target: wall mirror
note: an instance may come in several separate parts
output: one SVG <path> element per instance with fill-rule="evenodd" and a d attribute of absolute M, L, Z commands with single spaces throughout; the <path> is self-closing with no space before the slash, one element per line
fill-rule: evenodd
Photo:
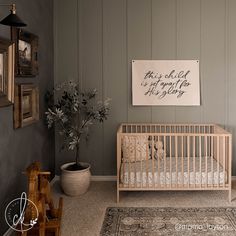
<path fill-rule="evenodd" d="M 6 39 L 0 38 L 0 107 L 8 106 L 13 104 L 14 100 L 14 55 L 15 53 L 14 48 L 14 44 L 10 41 Z"/>

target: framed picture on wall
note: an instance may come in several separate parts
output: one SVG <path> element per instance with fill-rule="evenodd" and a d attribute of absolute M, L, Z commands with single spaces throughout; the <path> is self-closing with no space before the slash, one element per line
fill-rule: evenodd
<path fill-rule="evenodd" d="M 39 120 L 39 95 L 38 88 L 36 85 L 30 84 L 17 84 L 15 90 L 14 114 L 14 128 L 20 128 L 31 124 L 34 123 Z"/>
<path fill-rule="evenodd" d="M 0 39 L 0 107 L 9 106 L 7 105 L 12 105 L 14 101 L 14 57 L 15 53 L 14 49 L 14 45 L 11 41 L 1 38 Z"/>
<path fill-rule="evenodd" d="M 35 35 L 29 32 L 16 28 L 12 28 L 11 35 L 12 35 L 12 39 L 15 43 L 16 45 L 15 62 L 15 76 L 19 77 L 23 77 L 30 76 L 28 77 L 36 76 L 38 73 L 38 36 Z"/>

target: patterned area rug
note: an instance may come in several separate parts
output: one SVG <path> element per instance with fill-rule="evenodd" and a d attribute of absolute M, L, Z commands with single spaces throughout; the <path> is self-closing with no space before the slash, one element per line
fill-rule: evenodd
<path fill-rule="evenodd" d="M 100 236 L 144 236 L 173 235 L 177 236 L 192 235 L 205 235 L 209 236 L 212 235 L 231 236 L 236 235 L 236 208 L 131 208 L 127 207 L 121 208 L 111 207 L 113 208 L 107 208 Z"/>

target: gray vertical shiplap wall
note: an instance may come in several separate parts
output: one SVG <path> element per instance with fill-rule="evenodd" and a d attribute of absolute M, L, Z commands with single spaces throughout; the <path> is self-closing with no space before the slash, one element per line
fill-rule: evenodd
<path fill-rule="evenodd" d="M 108 119 L 104 124 L 104 132 L 103 147 L 104 153 L 103 153 L 101 174 L 108 175 L 115 172 L 116 166 L 116 159 L 110 157 L 114 156 L 114 148 L 116 145 L 116 139 L 114 139 L 114 132 L 109 132 L 121 122 L 127 120 L 128 114 L 128 101 L 127 76 L 127 60 L 125 60 L 127 53 L 126 46 L 127 48 L 126 35 L 126 1 L 124 0 L 119 1 L 115 0 L 105 0 L 103 10 L 103 91 L 104 97 L 108 97 L 112 98 L 112 104 L 110 114 L 114 119 Z M 116 57 L 112 57 L 115 53 Z M 119 106 L 119 110 L 115 108 Z"/>
<path fill-rule="evenodd" d="M 227 79 L 225 71 L 226 66 L 225 62 L 226 56 L 226 45 L 225 41 L 226 37 L 225 24 L 225 5 L 226 1 L 218 0 L 210 0 L 206 1 L 202 1 L 201 6 L 201 71 L 202 93 L 202 105 L 203 109 L 202 114 L 202 122 L 212 122 L 220 124 L 225 125 L 226 117 L 227 116 L 225 102 L 226 97 L 225 88 L 227 83 Z"/>
<path fill-rule="evenodd" d="M 78 73 L 78 27 L 77 29 L 78 21 L 78 5 L 77 0 L 70 0 L 69 4 L 64 1 L 59 1 L 55 0 L 54 3 L 54 76 L 54 85 L 56 85 L 64 80 L 70 80 L 77 77 Z M 64 163 L 63 158 L 66 155 L 67 160 L 73 160 L 73 156 L 69 153 L 65 153 L 64 151 L 60 151 L 61 146 L 60 145 L 61 140 L 56 131 L 55 134 L 55 162 L 57 171 L 60 167 L 60 165 Z M 71 22 L 75 22 L 72 25 Z"/>
<path fill-rule="evenodd" d="M 56 0 L 55 5 L 55 52 L 56 72 L 62 75 L 66 80 L 72 71 L 75 78 L 79 80 L 81 86 L 85 89 L 96 87 L 99 91 L 99 98 L 112 98 L 111 113 L 108 121 L 93 127 L 89 143 L 82 142 L 81 155 L 82 160 L 92 163 L 92 173 L 99 175 L 112 175 L 116 173 L 116 132 L 118 125 L 122 122 L 182 122 L 217 123 L 225 127 L 232 132 L 234 139 L 236 130 L 236 115 L 235 108 L 236 94 L 234 90 L 236 86 L 236 32 L 234 28 L 236 24 L 236 1 L 232 0 L 78 0 L 68 1 Z M 135 59 L 200 59 L 201 106 L 195 107 L 168 106 L 164 107 L 153 106 L 133 107 L 131 103 L 132 99 L 131 84 L 131 62 Z M 72 160 L 72 153 L 68 159 L 68 154 L 64 153 L 56 156 L 57 172 L 60 164 Z M 62 59 L 57 54 L 67 50 L 72 51 L 71 55 L 65 52 Z M 236 175 L 236 168 L 233 163 L 233 174 Z M 233 155 L 236 150 L 236 145 L 233 145 Z M 63 25 L 59 24 L 63 20 Z M 234 154 L 234 164 L 236 159 Z"/>
<path fill-rule="evenodd" d="M 189 0 L 182 0 L 178 2 L 176 13 L 177 13 L 176 22 L 176 59 L 190 59 L 200 60 L 200 68 L 202 64 L 201 55 L 201 1 Z M 201 120 L 202 108 L 204 106 L 193 107 L 190 106 L 186 107 L 176 107 L 176 122 L 203 122 L 202 118 Z M 201 95 L 203 95 L 203 91 L 202 86 L 203 85 L 202 76 L 200 76 Z"/>
<path fill-rule="evenodd" d="M 127 14 L 126 25 L 127 55 L 125 59 L 127 64 L 127 69 L 126 82 L 128 91 L 128 95 L 127 106 L 128 116 L 126 121 L 131 122 L 140 122 L 138 121 L 147 122 L 151 122 L 152 116 L 151 112 L 152 108 L 151 107 L 143 106 L 136 107 L 132 105 L 132 91 L 131 68 L 131 63 L 133 59 L 147 59 L 151 58 L 151 0 L 145 0 L 147 1 L 139 0 L 128 0 L 127 3 L 127 8 L 126 10 Z"/>
<path fill-rule="evenodd" d="M 152 1 L 152 7 L 151 12 L 152 18 L 152 42 L 151 46 L 152 50 L 152 59 L 161 60 L 165 60 L 176 59 L 176 1 L 170 0 L 161 0 L 157 1 Z M 170 106 L 166 107 L 160 106 L 159 107 L 153 106 L 152 109 L 152 122 L 159 122 L 163 123 L 168 122 L 175 122 L 175 106 Z"/>
<path fill-rule="evenodd" d="M 49 132 L 44 122 L 44 114 L 45 108 L 44 99 L 44 95 L 47 89 L 52 89 L 54 77 L 53 70 L 53 0 L 39 0 L 35 1 L 29 0 L 14 0 L 17 9 L 17 13 L 27 24 L 25 30 L 29 31 L 39 36 L 39 52 L 38 56 L 39 62 L 39 75 L 32 78 L 15 78 L 15 82 L 20 83 L 32 83 L 38 85 L 39 89 L 40 105 L 40 119 L 37 123 L 18 129 L 14 130 L 13 125 L 13 106 L 0 108 L 0 235 L 4 234 L 8 227 L 5 221 L 4 212 L 8 203 L 14 199 L 19 197 L 23 191 L 27 191 L 27 178 L 22 173 L 28 165 L 34 161 L 41 161 L 43 169 L 51 171 L 53 175 L 55 168 L 54 149 L 54 136 L 53 132 Z M 7 26 L 0 25 L 0 37 L 10 38 L 10 28 Z M 1 19 L 9 14 L 9 7 L 0 6 Z M 12 4 L 11 0 L 0 0 L 0 4 L 7 3 Z"/>
<path fill-rule="evenodd" d="M 79 23 L 80 21 L 79 30 L 79 37 L 80 67 L 81 72 L 80 81 L 81 85 L 84 90 L 87 90 L 93 88 L 97 88 L 98 92 L 97 98 L 101 100 L 103 97 L 103 32 L 103 9 L 101 0 L 88 0 L 86 1 L 81 1 L 81 4 L 79 6 Z M 83 161 L 89 162 L 93 168 L 97 165 L 97 174 L 101 175 L 103 170 L 103 163 L 102 158 L 104 154 L 103 149 L 104 133 L 103 124 L 96 124 L 91 131 L 90 135 L 89 142 L 83 140 L 80 146 L 82 155 L 81 156 Z"/>

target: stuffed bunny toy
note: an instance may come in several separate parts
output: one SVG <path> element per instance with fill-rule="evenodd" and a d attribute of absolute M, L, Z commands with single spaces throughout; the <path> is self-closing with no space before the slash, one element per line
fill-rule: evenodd
<path fill-rule="evenodd" d="M 155 157 L 156 155 L 156 159 L 159 158 L 161 160 L 163 160 L 164 157 L 166 157 L 166 154 L 163 148 L 163 142 L 161 141 L 157 141 L 155 144 L 156 153 Z"/>

